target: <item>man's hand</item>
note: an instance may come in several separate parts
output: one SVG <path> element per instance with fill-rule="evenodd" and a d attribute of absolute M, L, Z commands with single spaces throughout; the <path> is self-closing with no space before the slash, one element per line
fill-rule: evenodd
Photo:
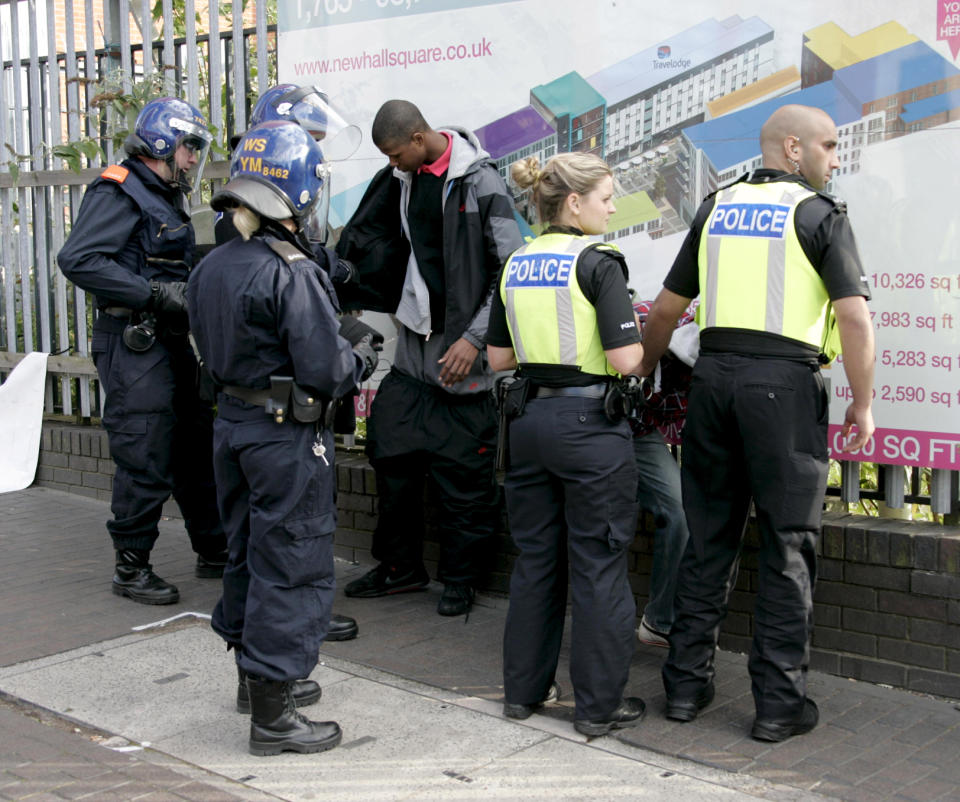
<path fill-rule="evenodd" d="M 856 451 L 865 445 L 873 434 L 875 429 L 872 411 L 869 406 L 864 409 L 858 407 L 853 403 L 848 406 L 845 414 L 845 418 L 841 431 L 844 440 L 852 434 L 850 440 L 843 446 L 842 451 L 846 453 Z"/>
<path fill-rule="evenodd" d="M 477 357 L 479 350 L 464 338 L 460 338 L 452 344 L 442 357 L 437 363 L 443 365 L 439 377 L 443 386 L 449 387 L 462 380 L 468 375 Z"/>

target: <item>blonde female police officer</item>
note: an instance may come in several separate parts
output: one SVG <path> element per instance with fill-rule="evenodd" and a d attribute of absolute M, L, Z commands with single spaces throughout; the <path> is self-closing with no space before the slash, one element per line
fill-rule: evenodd
<path fill-rule="evenodd" d="M 627 549 L 634 536 L 636 513 L 636 469 L 627 421 L 611 422 L 604 413 L 604 395 L 614 377 L 637 372 L 643 352 L 626 284 L 627 268 L 619 251 L 588 239 L 605 231 L 613 207 L 613 178 L 607 165 L 593 154 L 565 153 L 551 158 L 541 171 L 535 158 L 515 164 L 511 175 L 520 186 L 532 186 L 545 233 L 514 252 L 505 265 L 494 301 L 487 338 L 490 366 L 499 371 L 519 366 L 518 379 L 510 389 L 515 409 L 509 423 L 509 464 L 505 485 L 510 530 L 520 552 L 513 570 L 504 644 L 505 716 L 522 719 L 558 694 L 555 678 L 565 615 L 568 562 L 573 600 L 573 639 L 570 670 L 575 692 L 575 729 L 592 737 L 641 719 L 646 706 L 638 697 L 623 698 L 633 647 L 635 608 L 627 577 Z M 517 399 L 526 383 L 526 402 Z"/>
<path fill-rule="evenodd" d="M 266 122 L 249 130 L 239 144 L 231 164 L 231 180 L 212 198 L 214 208 L 233 208 L 233 221 L 241 236 L 215 249 L 191 274 L 187 290 L 188 310 L 198 348 L 213 379 L 221 387 L 214 433 L 214 465 L 219 506 L 228 536 L 229 556 L 224 574 L 223 595 L 213 612 L 212 627 L 237 652 L 237 666 L 247 685 L 238 693 L 238 708 L 251 710 L 249 750 L 256 755 L 277 754 L 281 751 L 318 752 L 337 746 L 342 735 L 336 722 L 312 722 L 294 709 L 318 700 L 321 688 L 306 678 L 317 663 L 318 650 L 327 633 L 334 590 L 333 538 L 336 522 L 332 433 L 315 407 L 345 394 L 372 372 L 377 360 L 368 335 L 354 346 L 338 333 L 336 297 L 327 275 L 315 264 L 311 247 L 304 235 L 316 210 L 322 182 L 322 152 L 311 136 L 294 122 Z"/>

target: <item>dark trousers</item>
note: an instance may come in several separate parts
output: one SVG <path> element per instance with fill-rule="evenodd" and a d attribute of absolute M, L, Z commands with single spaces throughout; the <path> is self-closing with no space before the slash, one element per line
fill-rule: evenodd
<path fill-rule="evenodd" d="M 319 647 L 327 634 L 334 592 L 333 535 L 336 527 L 334 446 L 332 432 L 322 433 L 329 466 L 311 451 L 316 434 L 313 424 L 286 423 L 277 424 L 260 409 L 246 409 L 220 395 L 220 412 L 215 425 L 215 463 L 219 506 L 228 537 L 229 557 L 223 578 L 223 594 L 213 613 L 212 627 L 229 644 L 239 648 L 238 663 L 246 671 L 273 680 L 293 680 L 307 677 L 317 663 Z"/>
<path fill-rule="evenodd" d="M 439 513 L 436 524 L 441 543 L 439 579 L 446 583 L 475 584 L 487 569 L 492 552 L 491 541 L 496 525 L 498 490 L 495 478 L 495 459 L 497 420 L 493 395 L 455 396 L 393 371 L 383 380 L 374 399 L 368 424 L 368 455 L 375 470 L 379 501 L 379 518 L 374 534 L 372 554 L 381 563 L 412 568 L 422 563 L 422 544 L 424 529 L 424 488 L 428 480 L 435 491 Z"/>
<path fill-rule="evenodd" d="M 812 620 L 812 594 L 816 576 L 815 542 L 819 533 L 827 474 L 827 427 L 828 401 L 819 369 L 800 362 L 703 353 L 695 366 L 683 439 L 682 488 L 690 539 L 680 565 L 669 657 L 662 671 L 668 696 L 691 698 L 713 678 L 716 641 L 736 574 L 738 555 L 752 498 L 755 504 L 760 540 L 754 638 L 748 664 L 758 718 L 788 721 L 800 715 L 804 704 Z"/>
<path fill-rule="evenodd" d="M 172 494 L 182 513 L 194 551 L 209 557 L 224 549 L 225 540 L 216 505 L 212 453 L 213 409 L 197 396 L 197 362 L 186 337 L 158 339 L 149 350 L 137 354 L 122 344 L 122 322 L 105 320 L 95 323 L 92 347 L 93 357 L 105 395 L 102 421 L 108 437 L 111 456 L 116 465 L 111 504 L 114 519 L 106 524 L 116 549 L 151 549 L 158 535 L 158 524 L 164 503 Z"/>
<path fill-rule="evenodd" d="M 606 421 L 600 400 L 559 397 L 529 401 L 523 414 L 510 422 L 510 463 L 505 486 L 510 532 L 519 550 L 511 578 L 510 601 L 504 636 L 504 682 L 506 702 L 528 704 L 543 700 L 556 673 L 566 610 L 568 573 L 572 604 L 571 678 L 574 686 L 577 720 L 605 719 L 619 704 L 629 675 L 636 610 L 627 575 L 627 551 L 635 535 L 637 475 L 629 429 L 625 421 L 615 425 Z"/>

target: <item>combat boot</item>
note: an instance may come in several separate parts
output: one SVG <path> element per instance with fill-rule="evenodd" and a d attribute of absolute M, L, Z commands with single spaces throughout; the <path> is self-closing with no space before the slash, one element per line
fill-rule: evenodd
<path fill-rule="evenodd" d="M 249 752 L 257 756 L 277 755 L 284 751 L 295 751 L 301 753 L 314 753 L 332 749 L 341 742 L 342 731 L 336 722 L 314 722 L 297 712 L 292 690 L 293 682 L 273 681 L 247 674 L 247 686 L 251 709 Z"/>
<path fill-rule="evenodd" d="M 198 578 L 222 578 L 228 560 L 229 554 L 228 550 L 225 548 L 216 553 L 204 555 L 198 553 L 195 568 L 195 576 Z"/>
<path fill-rule="evenodd" d="M 297 680 L 292 683 L 293 700 L 297 707 L 304 707 L 314 703 L 321 698 L 322 690 L 317 682 L 310 680 Z M 238 685 L 236 707 L 238 713 L 249 714 L 251 710 L 246 680 L 249 675 L 237 664 L 238 678 Z"/>
<path fill-rule="evenodd" d="M 153 605 L 173 604 L 179 601 L 179 592 L 176 586 L 167 582 L 155 574 L 149 561 L 149 550 L 124 549 L 116 551 L 116 559 L 115 574 L 112 581 L 112 592 L 117 595 L 125 596 L 138 603 Z"/>

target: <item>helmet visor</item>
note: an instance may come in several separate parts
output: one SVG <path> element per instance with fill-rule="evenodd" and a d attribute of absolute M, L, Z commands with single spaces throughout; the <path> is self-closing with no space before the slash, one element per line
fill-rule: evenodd
<path fill-rule="evenodd" d="M 170 118 L 170 127 L 178 132 L 175 159 L 175 178 L 181 185 L 185 192 L 194 192 L 199 189 L 204 167 L 208 156 L 212 139 L 211 133 L 203 126 L 178 118 Z"/>
<path fill-rule="evenodd" d="M 347 159 L 355 153 L 359 146 L 362 138 L 361 129 L 356 125 L 347 123 L 337 108 L 332 105 L 324 94 L 315 88 L 307 86 L 299 88 L 287 94 L 277 105 L 278 112 L 283 104 L 288 103 L 292 117 L 320 143 L 327 161 L 339 161 Z"/>
<path fill-rule="evenodd" d="M 328 236 L 328 221 L 330 201 L 330 187 L 329 174 L 319 190 L 311 205 L 301 214 L 300 225 L 304 235 L 308 241 L 314 244 L 325 244 Z"/>

